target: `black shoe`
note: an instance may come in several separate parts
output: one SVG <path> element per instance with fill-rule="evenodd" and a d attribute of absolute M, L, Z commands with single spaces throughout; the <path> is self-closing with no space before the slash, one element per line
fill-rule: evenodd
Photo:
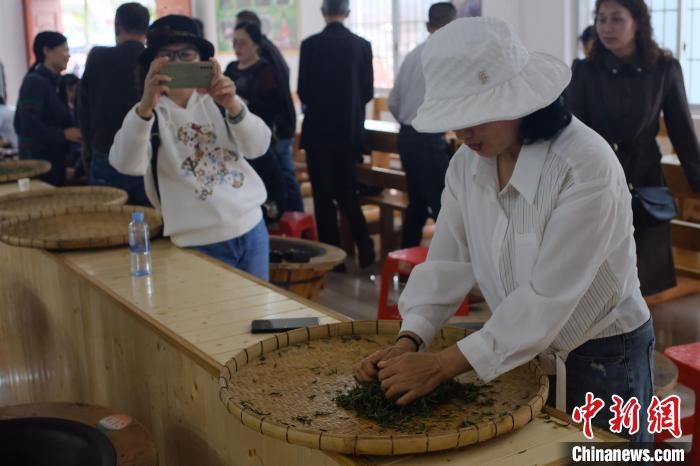
<path fill-rule="evenodd" d="M 376 259 L 375 251 L 373 246 L 361 249 L 359 252 L 359 259 L 358 257 L 359 267 L 363 269 L 367 268 L 374 264 Z"/>

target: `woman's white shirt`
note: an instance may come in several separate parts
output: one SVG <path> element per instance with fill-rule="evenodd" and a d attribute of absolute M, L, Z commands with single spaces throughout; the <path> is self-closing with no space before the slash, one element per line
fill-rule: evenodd
<path fill-rule="evenodd" d="M 183 109 L 164 95 L 154 111 L 157 115 L 160 144 L 157 170 L 160 199 L 156 191 L 151 169 L 151 149 L 150 137 L 154 119 L 146 121 L 139 117 L 134 108 L 127 114 L 110 150 L 109 161 L 120 173 L 145 177 L 146 193 L 154 206 L 161 208 L 164 219 L 164 234 L 179 246 L 205 245 L 236 238 L 250 231 L 262 218 L 261 207 L 267 196 L 263 182 L 246 160 L 261 156 L 267 151 L 270 141 L 270 130 L 260 118 L 247 111 L 242 120 L 235 124 L 227 122 L 211 97 L 194 92 Z"/>
<path fill-rule="evenodd" d="M 463 145 L 455 155 L 447 172 L 442 205 L 427 260 L 415 268 L 399 301 L 403 331 L 415 331 L 427 344 L 452 315 L 474 284 L 478 284 L 493 314 L 482 329 L 461 340 L 458 346 L 481 379 L 488 381 L 529 361 L 544 351 L 568 352 L 582 344 L 583 334 L 614 309 L 617 316 L 614 323 L 598 334 L 596 338 L 621 334 L 635 329 L 647 321 L 650 314 L 639 288 L 633 232 L 630 193 L 621 167 L 609 145 L 596 133 L 575 118 L 554 140 L 523 146 L 509 183 L 499 192 L 496 159 L 483 158 Z"/>

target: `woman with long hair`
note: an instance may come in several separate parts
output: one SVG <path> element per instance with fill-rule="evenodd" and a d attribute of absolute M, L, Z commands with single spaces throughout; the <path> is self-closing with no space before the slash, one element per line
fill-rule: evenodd
<path fill-rule="evenodd" d="M 251 112 L 261 117 L 272 130 L 272 144 L 266 155 L 255 160 L 252 164 L 265 183 L 269 196 L 268 205 L 276 204 L 276 215 L 270 215 L 270 208 L 266 216 L 268 221 L 274 221 L 286 211 L 304 211 L 303 200 L 296 176 L 294 163 L 291 152 L 286 142 L 292 137 L 296 119 L 288 82 L 283 82 L 271 63 L 262 58 L 260 52 L 263 39 L 263 35 L 259 27 L 251 22 L 240 22 L 235 27 L 233 45 L 238 60 L 229 64 L 224 73 L 235 82 L 238 94 L 247 102 Z"/>
<path fill-rule="evenodd" d="M 24 159 L 47 159 L 52 165 L 51 171 L 42 178 L 46 181 L 58 187 L 64 183 L 66 175 L 66 160 L 68 152 L 68 143 L 73 142 L 78 143 L 82 140 L 80 130 L 72 123 L 67 105 L 61 100 L 58 94 L 61 72 L 66 69 L 70 55 L 66 37 L 56 31 L 42 31 L 34 38 L 33 49 L 36 60 L 25 76 L 21 86 L 14 121 L 15 127 L 19 140 L 20 157 Z"/>
<path fill-rule="evenodd" d="M 566 92 L 566 103 L 573 114 L 604 137 L 615 151 L 634 194 L 639 195 L 638 188 L 659 187 L 665 186 L 661 163 L 661 153 L 656 141 L 662 112 L 672 144 L 679 158 L 689 183 L 695 192 L 700 192 L 700 152 L 685 92 L 682 71 L 679 62 L 653 40 L 650 16 L 645 0 L 597 0 L 595 7 L 595 28 L 594 41 L 590 57 L 574 62 L 572 80 Z M 656 220 L 638 202 L 634 212 L 635 238 L 640 282 L 643 295 L 651 295 L 672 287 L 676 284 L 671 244 L 671 229 L 669 220 Z M 673 209 L 672 199 L 668 196 L 667 207 Z"/>

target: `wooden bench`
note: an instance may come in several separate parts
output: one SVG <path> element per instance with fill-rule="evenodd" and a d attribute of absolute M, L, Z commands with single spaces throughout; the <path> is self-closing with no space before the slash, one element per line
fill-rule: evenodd
<path fill-rule="evenodd" d="M 399 243 L 400 231 L 396 230 L 394 220 L 396 214 L 405 212 L 408 203 L 405 173 L 399 170 L 372 166 L 367 164 L 358 164 L 357 169 L 357 178 L 359 183 L 369 186 L 376 186 L 385 188 L 378 194 L 362 196 L 359 200 L 363 206 L 368 205 L 377 206 L 379 210 L 377 218 L 372 215 L 365 214 L 371 234 L 379 234 L 381 241 L 382 256 L 397 248 Z M 347 220 L 341 217 L 341 244 L 348 254 L 352 254 L 354 247 L 349 232 Z M 376 219 L 377 222 L 370 221 Z"/>

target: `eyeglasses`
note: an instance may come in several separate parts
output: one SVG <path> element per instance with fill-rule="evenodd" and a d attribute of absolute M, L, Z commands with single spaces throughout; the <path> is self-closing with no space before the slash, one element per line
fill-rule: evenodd
<path fill-rule="evenodd" d="M 187 62 L 191 62 L 196 60 L 199 55 L 197 50 L 193 48 L 184 48 L 177 50 L 160 50 L 156 55 L 157 58 L 168 57 L 169 61 L 174 61 L 177 57 L 180 61 Z"/>

